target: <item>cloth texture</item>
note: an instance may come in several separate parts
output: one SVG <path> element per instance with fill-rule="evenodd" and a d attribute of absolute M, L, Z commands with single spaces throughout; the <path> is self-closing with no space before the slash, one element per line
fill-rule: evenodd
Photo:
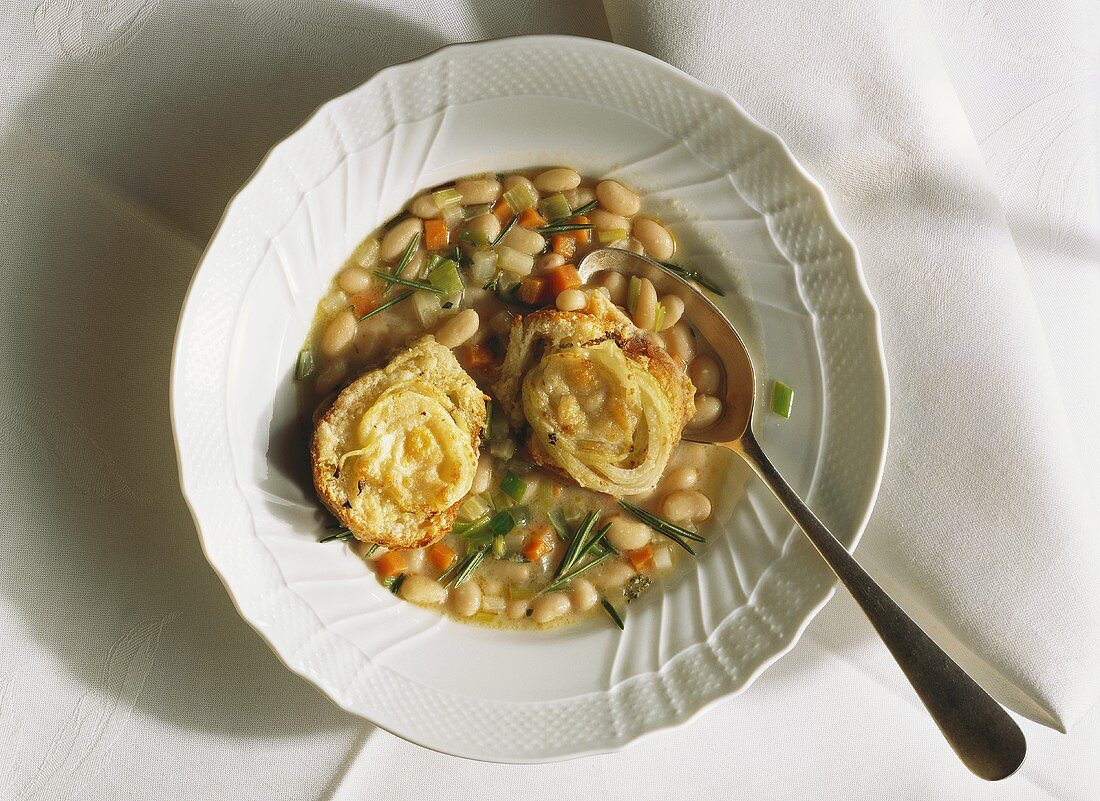
<path fill-rule="evenodd" d="M 1085 0 L 1031 6 L 1011 0 L 826 0 L 760 5 L 662 0 L 441 0 L 285 0 L 12 0 L 0 9 L 0 725 L 0 799 L 412 798 L 425 795 L 512 798 L 521 783 L 537 796 L 569 791 L 604 797 L 1094 798 L 1100 796 L 1100 565 L 1097 524 L 1100 450 L 1100 224 L 1097 171 L 1097 11 Z M 561 33 L 607 39 L 654 54 L 725 91 L 782 138 L 825 190 L 857 247 L 882 319 L 892 397 L 891 445 L 882 493 L 857 555 L 878 580 L 1001 700 L 1023 716 L 1031 753 L 1021 772 L 1000 785 L 981 785 L 958 765 L 851 601 L 838 593 L 794 648 L 741 696 L 721 702 L 683 729 L 651 736 L 619 754 L 537 767 L 494 766 L 443 757 L 399 740 L 342 711 L 286 669 L 239 616 L 202 554 L 178 486 L 168 411 L 168 367 L 176 321 L 188 282 L 225 205 L 268 150 L 325 100 L 359 85 L 378 69 L 448 44 L 521 33 Z"/>

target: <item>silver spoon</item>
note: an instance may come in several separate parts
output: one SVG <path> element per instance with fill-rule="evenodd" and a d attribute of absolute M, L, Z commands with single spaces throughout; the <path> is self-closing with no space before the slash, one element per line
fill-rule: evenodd
<path fill-rule="evenodd" d="M 611 271 L 650 278 L 660 295 L 674 292 L 685 301 L 685 315 L 720 360 L 725 374 L 724 416 L 704 432 L 691 432 L 685 439 L 727 447 L 742 457 L 776 496 L 863 610 L 958 757 L 976 775 L 989 781 L 1002 779 L 1017 771 L 1027 751 L 1024 735 L 1011 716 L 957 665 L 874 581 L 782 477 L 758 444 L 751 427 L 756 391 L 756 375 L 750 356 L 739 334 L 719 309 L 693 284 L 650 259 L 619 249 L 596 249 L 579 264 L 579 274 L 586 284 L 598 272 Z"/>

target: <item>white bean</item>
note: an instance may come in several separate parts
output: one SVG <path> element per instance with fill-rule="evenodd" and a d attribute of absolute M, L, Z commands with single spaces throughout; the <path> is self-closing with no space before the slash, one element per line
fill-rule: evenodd
<path fill-rule="evenodd" d="M 661 503 L 661 515 L 674 522 L 700 522 L 710 517 L 712 510 L 711 502 L 704 494 L 696 490 L 677 490 L 666 495 Z"/>
<path fill-rule="evenodd" d="M 572 581 L 572 588 L 570 593 L 572 606 L 578 611 L 582 612 L 590 609 L 595 606 L 598 601 L 598 594 L 593 584 L 583 577 L 578 577 Z"/>
<path fill-rule="evenodd" d="M 582 290 L 574 288 L 562 291 L 557 297 L 555 302 L 557 307 L 560 311 L 581 311 L 587 307 L 588 299 Z"/>
<path fill-rule="evenodd" d="M 408 204 L 409 211 L 414 215 L 422 219 L 431 219 L 438 218 L 441 212 L 429 193 L 415 197 Z"/>
<path fill-rule="evenodd" d="M 597 208 L 588 214 L 589 219 L 597 231 L 624 230 L 630 232 L 630 222 L 625 218 L 605 210 Z"/>
<path fill-rule="evenodd" d="M 350 262 L 367 270 L 376 269 L 379 258 L 380 245 L 378 240 L 373 237 L 369 237 L 362 241 L 349 259 Z"/>
<path fill-rule="evenodd" d="M 634 569 L 630 565 L 620 561 L 613 561 L 602 567 L 600 573 L 595 579 L 598 586 L 605 590 L 621 588 L 635 573 Z"/>
<path fill-rule="evenodd" d="M 382 261 L 394 261 L 400 258 L 407 248 L 409 243 L 416 234 L 422 232 L 423 221 L 416 217 L 410 217 L 396 224 L 384 234 L 381 243 L 380 254 Z"/>
<path fill-rule="evenodd" d="M 547 273 L 565 264 L 565 258 L 559 254 L 550 252 L 540 257 L 536 264 L 537 270 L 541 273 Z"/>
<path fill-rule="evenodd" d="M 709 395 L 715 394 L 721 386 L 721 369 L 715 359 L 707 354 L 699 354 L 691 363 L 688 369 L 688 375 L 698 392 Z"/>
<path fill-rule="evenodd" d="M 542 172 L 534 178 L 534 185 L 541 193 L 548 194 L 560 193 L 577 188 L 580 183 L 580 175 L 575 170 L 568 168 L 555 168 Z"/>
<path fill-rule="evenodd" d="M 532 230 L 518 226 L 513 226 L 501 243 L 529 255 L 535 255 L 540 253 L 545 249 L 546 241 L 542 235 Z"/>
<path fill-rule="evenodd" d="M 486 595 L 501 595 L 503 592 L 503 584 L 500 580 L 493 578 L 487 578 L 482 581 L 482 589 Z"/>
<path fill-rule="evenodd" d="M 536 623 L 547 623 L 567 613 L 572 606 L 568 595 L 562 592 L 556 592 L 539 596 L 531 603 L 531 620 Z"/>
<path fill-rule="evenodd" d="M 350 266 L 341 271 L 337 277 L 336 284 L 344 291 L 353 295 L 367 291 L 373 283 L 374 279 L 369 271 L 360 267 Z"/>
<path fill-rule="evenodd" d="M 412 252 L 409 259 L 401 273 L 402 278 L 415 279 L 419 278 L 426 258 L 426 251 L 422 246 Z"/>
<path fill-rule="evenodd" d="M 611 301 L 614 305 L 621 306 L 625 305 L 628 288 L 628 279 L 622 274 L 611 270 L 600 275 L 597 280 L 598 285 L 602 286 L 608 289 Z"/>
<path fill-rule="evenodd" d="M 530 563 L 510 562 L 501 561 L 498 565 L 497 570 L 504 581 L 517 584 L 522 584 L 529 580 L 531 576 L 533 568 Z"/>
<path fill-rule="evenodd" d="M 357 320 L 353 311 L 346 309 L 337 314 L 327 326 L 320 340 L 320 348 L 325 357 L 332 358 L 340 356 L 350 347 L 357 331 Z"/>
<path fill-rule="evenodd" d="M 675 244 L 671 234 L 664 226 L 649 218 L 640 218 L 635 220 L 632 231 L 633 235 L 641 244 L 647 253 L 653 258 L 660 261 L 665 261 L 671 258 L 675 251 Z"/>
<path fill-rule="evenodd" d="M 697 394 L 695 398 L 696 412 L 687 427 L 696 430 L 705 429 L 715 424 L 721 417 L 723 410 L 723 402 L 713 395 Z"/>
<path fill-rule="evenodd" d="M 665 333 L 666 349 L 671 355 L 679 359 L 686 367 L 692 360 L 696 353 L 694 334 L 683 320 Z"/>
<path fill-rule="evenodd" d="M 632 315 L 633 321 L 638 328 L 647 329 L 652 329 L 655 323 L 656 318 L 657 296 L 655 288 L 650 279 L 642 277 L 640 281 L 640 287 Z"/>
<path fill-rule="evenodd" d="M 493 457 L 486 453 L 482 453 L 479 460 L 471 486 L 471 494 L 480 494 L 488 490 L 492 479 L 493 467 Z"/>
<path fill-rule="evenodd" d="M 315 379 L 314 390 L 317 395 L 325 395 L 341 383 L 346 376 L 348 367 L 345 361 L 341 359 L 332 362 L 319 373 Z"/>
<path fill-rule="evenodd" d="M 506 607 L 506 614 L 513 619 L 521 619 L 525 617 L 528 609 L 528 601 L 520 599 L 514 599 L 507 602 Z"/>
<path fill-rule="evenodd" d="M 467 581 L 451 592 L 450 598 L 451 608 L 456 614 L 466 617 L 472 616 L 481 608 L 482 592 L 480 586 L 474 581 Z"/>
<path fill-rule="evenodd" d="M 617 549 L 621 551 L 638 549 L 646 545 L 651 540 L 651 530 L 648 526 L 641 522 L 625 516 L 620 515 L 614 517 L 609 521 L 612 525 L 607 534 L 608 541 Z"/>
<path fill-rule="evenodd" d="M 436 581 L 424 575 L 407 575 L 399 589 L 398 594 L 404 599 L 412 603 L 426 605 L 439 605 L 447 598 L 447 591 Z"/>
<path fill-rule="evenodd" d="M 486 213 L 472 218 L 465 225 L 463 230 L 469 234 L 484 235 L 487 241 L 491 243 L 498 237 L 501 231 L 501 225 L 496 216 L 490 213 Z"/>
<path fill-rule="evenodd" d="M 661 297 L 659 301 L 665 312 L 662 324 L 659 330 L 664 331 L 669 329 L 679 321 L 683 314 L 685 309 L 685 305 L 683 299 L 677 295 L 669 294 Z"/>
<path fill-rule="evenodd" d="M 446 348 L 455 348 L 467 341 L 478 329 L 480 321 L 477 311 L 473 309 L 465 309 L 445 322 L 435 333 L 436 340 Z"/>
<path fill-rule="evenodd" d="M 626 187 L 616 181 L 606 180 L 598 183 L 595 192 L 601 206 L 613 214 L 628 217 L 636 215 L 640 208 L 640 199 L 638 195 Z"/>
<path fill-rule="evenodd" d="M 494 179 L 481 178 L 456 181 L 455 188 L 462 196 L 462 205 L 475 205 L 495 202 L 502 194 L 502 186 L 500 182 Z"/>
<path fill-rule="evenodd" d="M 689 467 L 680 467 L 669 472 L 665 476 L 661 484 L 662 488 L 669 491 L 694 488 L 698 481 L 699 473 L 695 468 Z"/>

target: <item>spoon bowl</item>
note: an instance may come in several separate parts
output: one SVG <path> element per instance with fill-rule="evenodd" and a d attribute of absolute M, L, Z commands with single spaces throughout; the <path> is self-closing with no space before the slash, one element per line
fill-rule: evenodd
<path fill-rule="evenodd" d="M 1026 741 L 1018 725 L 1007 712 L 952 660 L 898 605 L 859 564 L 784 479 L 758 443 L 751 427 L 758 379 L 747 347 L 725 315 L 695 284 L 653 260 L 619 249 L 598 249 L 586 256 L 577 269 L 586 284 L 594 276 L 607 270 L 650 279 L 660 295 L 675 294 L 683 299 L 688 319 L 719 360 L 724 374 L 723 412 L 719 420 L 703 431 L 688 431 L 683 438 L 729 448 L 744 459 L 786 509 L 867 616 L 955 753 L 971 772 L 986 780 L 1000 780 L 1014 773 L 1026 755 Z"/>

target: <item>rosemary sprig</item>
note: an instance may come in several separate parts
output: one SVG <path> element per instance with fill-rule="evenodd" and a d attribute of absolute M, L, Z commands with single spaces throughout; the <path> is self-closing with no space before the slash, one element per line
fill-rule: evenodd
<path fill-rule="evenodd" d="M 386 302 L 381 304 L 358 318 L 358 321 L 361 322 L 377 314 L 410 298 L 415 293 L 412 291 L 407 291 Z"/>
<path fill-rule="evenodd" d="M 696 270 L 669 262 L 661 261 L 659 264 L 678 275 L 687 279 L 692 280 L 709 290 L 720 296 L 724 296 L 725 292 L 705 276 L 700 273 Z"/>
<path fill-rule="evenodd" d="M 545 235 L 556 233 L 585 230 L 590 230 L 594 228 L 594 225 L 590 223 L 583 224 L 571 223 L 565 223 L 561 224 L 550 224 L 541 228 L 536 229 L 538 233 Z"/>
<path fill-rule="evenodd" d="M 566 572 L 546 586 L 543 590 L 538 593 L 540 595 L 561 589 L 574 579 L 586 572 L 611 558 L 613 554 L 609 552 L 604 552 L 603 554 L 585 563 Z"/>
<path fill-rule="evenodd" d="M 407 577 L 407 573 L 402 572 L 392 580 L 389 586 L 390 591 L 396 596 Z"/>
<path fill-rule="evenodd" d="M 689 544 L 688 540 L 699 542 L 706 542 L 705 538 L 684 528 L 671 523 L 630 503 L 620 500 L 620 506 L 634 517 L 670 539 L 692 555 L 697 556 L 695 549 Z"/>
<path fill-rule="evenodd" d="M 370 558 L 380 547 L 378 543 L 373 543 L 363 555 L 363 559 Z"/>
<path fill-rule="evenodd" d="M 325 543 L 335 541 L 346 541 L 352 538 L 353 534 L 348 527 L 340 525 L 327 527 L 333 533 L 322 538 L 318 543 Z"/>
<path fill-rule="evenodd" d="M 601 599 L 601 604 L 603 608 L 611 618 L 617 627 L 621 630 L 625 630 L 624 622 L 622 617 L 613 605 L 605 599 Z"/>
<path fill-rule="evenodd" d="M 612 551 L 603 546 L 610 544 L 605 541 L 605 536 L 612 526 L 612 523 L 607 523 L 592 536 L 583 546 L 575 561 L 578 563 L 591 553 L 595 553 L 597 556 L 612 555 Z"/>
<path fill-rule="evenodd" d="M 554 224 L 562 220 L 566 220 L 576 216 L 584 215 L 598 207 L 599 201 L 594 199 L 573 210 L 567 215 L 550 220 L 551 224 Z"/>
<path fill-rule="evenodd" d="M 513 216 L 513 217 L 505 227 L 501 231 L 498 235 L 491 243 L 491 247 L 496 247 L 503 239 L 508 232 L 515 226 L 518 221 L 519 216 L 518 214 Z"/>
<path fill-rule="evenodd" d="M 563 574 L 570 570 L 576 563 L 581 553 L 581 548 L 587 544 L 588 538 L 600 516 L 599 511 L 590 511 L 585 517 L 570 541 L 562 560 L 551 579 L 551 584 L 557 582 Z"/>
<path fill-rule="evenodd" d="M 466 555 L 450 572 L 444 586 L 449 589 L 455 588 L 462 584 L 468 578 L 484 559 L 489 548 L 481 548 Z"/>
<path fill-rule="evenodd" d="M 399 277 L 407 265 L 420 242 L 421 238 L 421 232 L 417 231 L 410 240 L 400 260 L 390 275 L 394 277 Z M 383 293 L 383 296 L 389 293 L 392 286 L 387 286 Z"/>
<path fill-rule="evenodd" d="M 374 275 L 391 285 L 395 284 L 411 288 L 430 292 L 441 295 L 445 294 L 444 291 L 435 287 L 430 283 L 418 281 L 378 271 L 374 271 Z"/>

